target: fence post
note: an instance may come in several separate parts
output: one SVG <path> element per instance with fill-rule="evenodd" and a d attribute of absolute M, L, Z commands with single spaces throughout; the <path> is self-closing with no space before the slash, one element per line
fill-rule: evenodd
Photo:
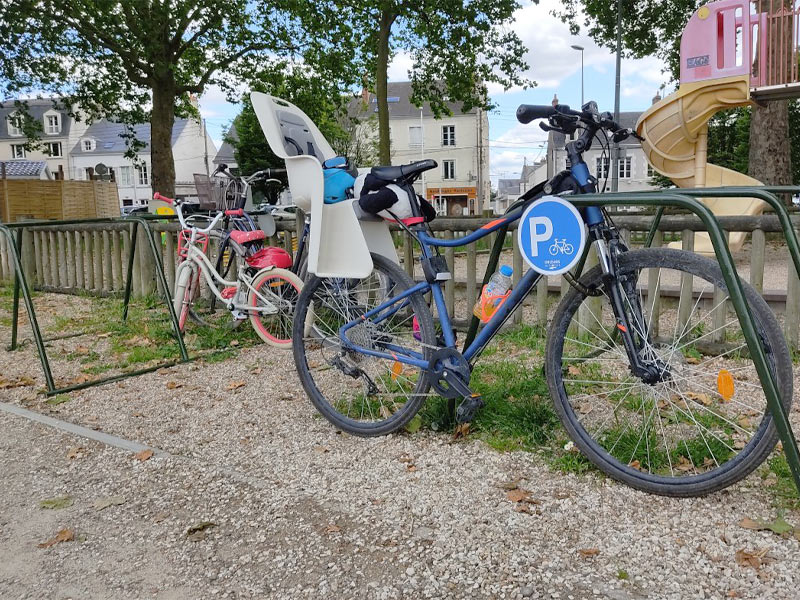
<path fill-rule="evenodd" d="M 21 256 L 22 266 L 26 281 L 28 283 L 29 291 L 33 289 L 36 267 L 35 262 L 34 233 L 30 228 L 24 228 L 22 236 L 22 241 Z M 13 268 L 13 256 L 12 258 L 12 270 Z"/>
<path fill-rule="evenodd" d="M 800 340 L 798 336 L 800 328 L 800 279 L 794 267 L 793 261 L 789 260 L 787 265 L 788 271 L 788 277 L 786 303 L 786 313 L 784 323 L 784 334 L 790 347 L 794 349 L 800 349 Z"/>
<path fill-rule="evenodd" d="M 176 258 L 175 239 L 172 231 L 165 231 L 166 243 L 164 260 L 165 274 L 171 290 L 174 289 L 176 262 Z"/>
<path fill-rule="evenodd" d="M 93 255 L 93 259 L 94 285 L 93 289 L 97 292 L 102 292 L 103 288 L 103 266 L 102 262 L 103 254 L 100 232 L 96 231 L 92 231 Z"/>
<path fill-rule="evenodd" d="M 471 314 L 472 309 L 477 300 L 476 264 L 477 258 L 476 244 L 474 242 L 466 246 L 466 294 L 468 315 Z"/>
<path fill-rule="evenodd" d="M 648 269 L 647 298 L 647 309 L 645 313 L 650 315 L 649 330 L 649 334 L 654 337 L 657 337 L 659 333 L 659 323 L 661 302 L 660 299 L 660 269 Z M 657 230 L 654 234 L 651 245 L 652 248 L 657 248 L 661 246 L 663 241 L 663 231 Z M 641 325 L 645 327 L 649 324 L 645 323 Z M 647 319 L 647 315 L 643 318 Z"/>
<path fill-rule="evenodd" d="M 64 231 L 58 231 L 56 235 L 58 247 L 58 262 L 59 288 L 69 288 L 67 263 L 66 234 Z"/>
<path fill-rule="evenodd" d="M 413 245 L 413 239 L 407 232 L 403 232 L 403 245 L 404 267 L 407 274 L 413 279 L 414 275 Z"/>
<path fill-rule="evenodd" d="M 102 230 L 103 260 L 103 291 L 109 293 L 113 291 L 111 242 L 108 230 Z"/>
<path fill-rule="evenodd" d="M 691 315 L 691 310 L 693 306 L 693 276 L 684 272 L 681 277 L 678 313 L 678 325 L 680 333 L 685 331 Z M 694 231 L 686 229 L 682 231 L 682 250 L 690 252 L 694 252 Z"/>
<path fill-rule="evenodd" d="M 32 233 L 34 248 L 35 272 L 35 277 L 31 282 L 31 286 L 42 286 L 44 282 L 42 252 L 43 254 L 41 231 L 33 228 Z"/>
<path fill-rule="evenodd" d="M 518 235 L 512 235 L 512 286 L 517 287 L 522 277 L 523 264 L 521 252 L 518 242 Z M 512 319 L 512 322 L 517 325 L 521 324 L 523 321 L 524 301 L 517 308 L 514 312 Z"/>
<path fill-rule="evenodd" d="M 85 289 L 84 253 L 85 251 L 82 243 L 83 239 L 81 232 L 76 230 L 73 234 L 74 240 L 74 258 L 76 282 L 76 286 L 80 289 Z"/>
<path fill-rule="evenodd" d="M 121 247 L 120 240 L 121 231 L 114 230 L 112 233 L 112 253 L 111 257 L 112 267 L 112 278 L 113 282 L 112 289 L 116 291 L 121 289 L 122 285 Z"/>
<path fill-rule="evenodd" d="M 67 280 L 67 284 L 69 288 L 74 290 L 76 286 L 75 259 L 75 251 L 74 236 L 72 230 L 65 231 L 65 241 L 66 251 L 65 256 Z"/>
<path fill-rule="evenodd" d="M 452 275 L 451 279 L 447 280 L 445 284 L 445 301 L 448 314 L 451 318 L 454 318 L 455 288 L 454 257 L 454 247 L 445 247 L 445 256 L 448 268 L 448 269 Z M 444 235 L 445 239 L 451 240 L 454 239 L 454 234 L 452 230 L 446 230 Z"/>
<path fill-rule="evenodd" d="M 84 289 L 88 290 L 94 288 L 94 275 L 92 255 L 93 251 L 91 236 L 89 231 L 82 231 L 83 247 L 82 263 L 84 270 Z"/>
<path fill-rule="evenodd" d="M 51 230 L 47 232 L 49 248 L 48 260 L 49 262 L 49 269 L 51 277 L 51 286 L 57 287 L 59 283 L 59 277 L 58 254 L 57 256 L 58 249 L 56 232 Z"/>
<path fill-rule="evenodd" d="M 750 283 L 761 295 L 763 292 L 763 283 L 765 263 L 766 235 L 764 231 L 760 229 L 756 229 L 752 232 L 751 241 L 752 245 L 751 252 L 751 258 Z"/>
<path fill-rule="evenodd" d="M 155 271 L 154 258 L 149 250 L 149 243 L 146 238 L 150 234 L 145 226 L 138 227 L 138 235 L 136 253 L 139 264 L 139 296 L 146 296 L 153 293 L 155 289 L 154 275 Z"/>

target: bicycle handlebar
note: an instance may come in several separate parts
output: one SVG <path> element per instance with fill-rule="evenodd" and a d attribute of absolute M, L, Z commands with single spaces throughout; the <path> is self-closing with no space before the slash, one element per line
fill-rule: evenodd
<path fill-rule="evenodd" d="M 201 228 L 194 226 L 190 226 L 185 219 L 182 209 L 183 203 L 184 202 L 164 196 L 158 192 L 154 192 L 153 199 L 162 201 L 174 207 L 180 223 L 183 229 L 193 229 L 200 233 L 208 233 L 215 228 L 219 221 L 225 216 L 225 212 L 221 211 L 212 219 L 207 228 Z"/>

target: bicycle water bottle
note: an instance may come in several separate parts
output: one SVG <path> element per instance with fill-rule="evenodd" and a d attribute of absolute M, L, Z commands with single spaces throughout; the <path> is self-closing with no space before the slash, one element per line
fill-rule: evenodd
<path fill-rule="evenodd" d="M 474 306 L 473 314 L 480 319 L 484 323 L 488 322 L 494 314 L 497 309 L 505 300 L 510 292 L 512 281 L 513 270 L 510 266 L 504 265 L 490 278 L 488 283 L 484 286 L 479 299 Z"/>

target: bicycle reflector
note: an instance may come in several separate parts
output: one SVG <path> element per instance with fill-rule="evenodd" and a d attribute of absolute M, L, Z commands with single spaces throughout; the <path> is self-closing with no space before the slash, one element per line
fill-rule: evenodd
<path fill-rule="evenodd" d="M 732 399 L 735 391 L 734 380 L 732 375 L 727 369 L 722 369 L 718 372 L 717 383 L 717 388 L 720 395 L 727 403 Z"/>

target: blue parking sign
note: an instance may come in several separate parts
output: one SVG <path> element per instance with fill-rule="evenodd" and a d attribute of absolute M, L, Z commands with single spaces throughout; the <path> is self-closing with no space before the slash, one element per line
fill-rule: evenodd
<path fill-rule="evenodd" d="M 517 232 L 519 245 L 522 255 L 531 268 L 540 273 L 552 275 L 562 274 L 572 268 L 580 260 L 586 241 L 586 230 L 584 222 L 577 209 L 570 203 L 556 196 L 544 196 L 530 205 L 522 215 Z"/>

